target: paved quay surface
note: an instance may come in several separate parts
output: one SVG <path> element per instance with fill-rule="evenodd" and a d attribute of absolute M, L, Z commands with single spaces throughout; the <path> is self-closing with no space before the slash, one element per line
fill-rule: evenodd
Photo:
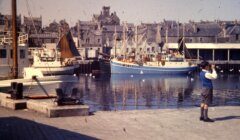
<path fill-rule="evenodd" d="M 240 106 L 225 106 L 223 107 L 211 107 L 209 110 L 209 116 L 216 121 L 213 123 L 207 123 L 199 121 L 199 108 L 173 109 L 144 110 L 124 111 L 118 111 L 104 112 L 102 111 L 96 112 L 92 115 L 88 116 L 79 116 L 55 118 L 48 118 L 38 113 L 26 110 L 20 110 L 14 111 L 0 107 L 0 140 L 65 140 L 94 139 L 123 140 L 127 139 L 134 140 L 144 139 L 149 140 L 193 140 L 237 140 L 239 139 L 240 125 Z"/>

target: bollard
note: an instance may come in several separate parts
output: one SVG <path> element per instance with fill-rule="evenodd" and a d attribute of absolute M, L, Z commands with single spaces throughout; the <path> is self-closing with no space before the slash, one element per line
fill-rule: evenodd
<path fill-rule="evenodd" d="M 23 83 L 18 83 L 17 86 L 17 99 L 23 99 Z"/>
<path fill-rule="evenodd" d="M 55 89 L 57 94 L 57 98 L 56 101 L 59 106 L 62 105 L 63 105 L 64 95 L 63 90 L 61 88 L 57 88 Z"/>
<path fill-rule="evenodd" d="M 11 82 L 11 99 L 17 99 L 17 82 Z"/>
<path fill-rule="evenodd" d="M 11 92 L 11 99 L 23 99 L 23 84 L 22 83 L 12 82 L 11 83 L 11 89 L 12 87 Z"/>

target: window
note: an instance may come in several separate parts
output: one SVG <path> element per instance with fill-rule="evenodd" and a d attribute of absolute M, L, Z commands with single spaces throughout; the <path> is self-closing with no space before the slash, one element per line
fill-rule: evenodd
<path fill-rule="evenodd" d="M 20 52 L 20 58 L 23 59 L 25 58 L 25 50 L 21 49 Z"/>
<path fill-rule="evenodd" d="M 86 41 L 87 44 L 89 44 L 90 40 L 90 38 L 87 38 Z"/>
<path fill-rule="evenodd" d="M 100 43 L 100 39 L 98 39 L 98 43 Z"/>
<path fill-rule="evenodd" d="M 44 43 L 51 43 L 51 39 L 46 39 L 45 38 Z"/>
<path fill-rule="evenodd" d="M 236 40 L 239 40 L 239 34 L 236 34 Z"/>
<path fill-rule="evenodd" d="M 203 40 L 203 38 L 198 39 L 200 40 L 201 43 Z"/>
<path fill-rule="evenodd" d="M 6 49 L 0 49 L 0 58 L 6 58 L 7 57 L 7 53 Z"/>
<path fill-rule="evenodd" d="M 156 51 L 155 50 L 155 47 L 152 47 L 152 52 Z"/>
<path fill-rule="evenodd" d="M 150 48 L 147 48 L 147 52 L 150 52 Z"/>

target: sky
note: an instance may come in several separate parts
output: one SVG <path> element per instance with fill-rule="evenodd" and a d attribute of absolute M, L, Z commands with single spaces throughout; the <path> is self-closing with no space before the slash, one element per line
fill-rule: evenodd
<path fill-rule="evenodd" d="M 25 16 L 29 16 L 29 11 L 33 17 L 37 17 L 42 16 L 44 27 L 50 23 L 55 20 L 58 21 L 64 18 L 71 26 L 75 25 L 78 20 L 87 21 L 92 19 L 93 14 L 100 14 L 103 6 L 111 6 L 110 11 L 112 12 L 116 11 L 122 23 L 124 21 L 135 24 L 159 22 L 163 21 L 163 19 L 168 20 L 174 20 L 182 22 L 187 22 L 190 20 L 196 21 L 205 20 L 213 21 L 216 20 L 240 20 L 240 0 L 17 0 L 17 13 Z M 11 14 L 11 0 L 0 0 L 0 13 L 5 14 Z M 28 4 L 30 10 L 26 9 Z"/>

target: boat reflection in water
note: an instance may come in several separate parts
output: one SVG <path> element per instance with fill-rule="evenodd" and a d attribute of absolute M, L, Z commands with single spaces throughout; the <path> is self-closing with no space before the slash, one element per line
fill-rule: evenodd
<path fill-rule="evenodd" d="M 141 108 L 159 108 L 168 106 L 168 107 L 182 104 L 185 98 L 190 96 L 192 91 L 191 87 L 192 87 L 190 79 L 186 76 L 170 76 L 142 75 L 112 75 L 111 79 L 112 87 L 116 92 L 117 93 L 119 97 L 121 93 L 123 94 L 122 99 L 123 97 L 123 106 L 127 105 L 131 105 L 135 107 L 136 109 Z M 128 100 L 130 101 L 125 101 Z"/>
<path fill-rule="evenodd" d="M 85 103 L 89 104 L 93 110 L 128 110 L 135 109 L 162 108 L 166 108 L 192 104 L 191 101 L 192 88 L 194 83 L 189 77 L 185 76 L 167 76 L 147 75 L 143 75 L 113 74 L 110 76 L 104 76 L 97 79 L 86 77 L 81 77 L 79 86 L 80 92 L 83 92 L 85 101 Z"/>
<path fill-rule="evenodd" d="M 198 106 L 200 102 L 201 83 L 197 74 L 193 77 L 185 76 L 174 76 L 168 75 L 164 76 L 160 75 L 140 75 L 118 74 L 114 74 L 110 75 L 101 75 L 99 78 L 87 76 L 81 76 L 78 85 L 71 85 L 79 88 L 79 93 L 84 95 L 84 102 L 90 106 L 91 111 L 104 110 L 123 110 L 146 109 L 171 108 L 192 107 Z M 240 93 L 238 88 L 232 88 L 235 87 L 240 87 L 238 82 L 236 82 L 239 78 L 239 76 L 227 76 L 223 77 L 219 76 L 219 77 L 214 83 L 215 87 L 214 92 L 214 105 L 240 105 Z M 235 80 L 234 83 L 230 82 Z M 227 84 L 226 81 L 229 81 Z"/>

